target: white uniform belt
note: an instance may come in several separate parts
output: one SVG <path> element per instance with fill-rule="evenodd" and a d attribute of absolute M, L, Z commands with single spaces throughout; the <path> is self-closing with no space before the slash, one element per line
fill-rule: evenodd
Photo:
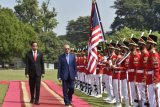
<path fill-rule="evenodd" d="M 129 69 L 128 72 L 134 72 L 134 69 Z"/>
<path fill-rule="evenodd" d="M 147 71 L 146 73 L 147 75 L 151 75 L 155 72 L 151 71 Z"/>
<path fill-rule="evenodd" d="M 143 73 L 145 71 L 143 70 L 137 70 L 137 73 Z"/>
<path fill-rule="evenodd" d="M 113 71 L 116 73 L 120 73 L 122 71 Z"/>
<path fill-rule="evenodd" d="M 84 65 L 80 65 L 82 66 L 78 66 L 80 67 L 84 67 Z"/>

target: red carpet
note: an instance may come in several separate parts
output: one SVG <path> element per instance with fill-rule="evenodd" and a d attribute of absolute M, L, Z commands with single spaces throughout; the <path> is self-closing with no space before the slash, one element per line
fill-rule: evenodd
<path fill-rule="evenodd" d="M 21 107 L 22 106 L 21 103 L 22 105 L 21 100 L 21 87 L 20 89 L 21 86 L 19 81 L 13 81 L 15 82 L 10 82 L 9 88 L 4 100 L 3 105 L 2 103 L 2 107 Z"/>
<path fill-rule="evenodd" d="M 59 102 L 53 95 L 50 95 L 52 94 L 48 92 L 43 85 L 41 85 L 40 96 L 40 102 L 39 100 L 40 104 L 41 105 L 36 105 L 34 104 L 31 106 L 36 107 L 64 107 L 64 105 Z M 26 86 L 29 94 L 29 86 L 27 81 L 26 84 Z"/>
<path fill-rule="evenodd" d="M 21 85 L 21 81 L 13 81 L 9 83 L 9 88 L 4 99 L 4 101 L 2 105 L 2 107 L 25 107 L 29 106 L 25 104 L 29 104 L 30 106 L 30 107 L 34 106 L 32 107 L 64 107 L 63 100 L 62 95 L 63 97 L 62 89 L 61 87 L 52 81 L 47 81 L 43 82 L 41 86 L 40 97 L 40 105 L 31 104 L 28 102 L 30 98 L 29 99 L 30 95 L 28 82 L 23 82 L 23 85 Z M 91 107 L 88 103 L 76 96 L 73 96 L 73 103 L 72 103 L 74 107 Z M 8 82 L 3 82 L 6 83 Z M 27 94 L 27 99 L 26 97 Z M 23 96 L 25 95 L 25 97 Z M 24 92 L 24 95 L 23 94 Z"/>
<path fill-rule="evenodd" d="M 91 107 L 88 103 L 77 96 L 74 95 L 73 98 L 73 102 L 72 103 L 74 107 Z M 62 88 L 58 85 L 52 81 L 46 80 L 48 81 L 44 81 L 48 86 L 58 94 L 61 96 L 63 96 Z"/>

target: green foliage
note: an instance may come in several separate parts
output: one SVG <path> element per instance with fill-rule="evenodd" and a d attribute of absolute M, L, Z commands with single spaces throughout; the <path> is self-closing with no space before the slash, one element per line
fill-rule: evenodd
<path fill-rule="evenodd" d="M 55 9 L 53 6 L 52 11 L 48 10 L 48 4 L 47 3 L 43 1 L 40 11 L 40 16 L 43 23 L 43 31 L 46 32 L 51 32 L 53 29 L 54 28 L 56 27 L 58 23 L 56 19 L 55 18 L 57 15 L 56 11 L 55 13 Z"/>
<path fill-rule="evenodd" d="M 71 47 L 73 46 L 71 43 L 65 40 L 61 40 L 60 38 L 55 36 L 56 35 L 52 33 L 54 32 L 49 32 L 45 33 L 45 32 L 40 36 L 41 40 L 42 41 L 43 41 L 45 48 L 45 58 L 46 62 L 52 62 L 52 63 L 57 61 L 59 55 L 63 53 L 63 48 L 64 44 L 68 44 L 72 46 Z"/>
<path fill-rule="evenodd" d="M 8 87 L 8 85 L 4 85 L 0 84 L 0 87 L 1 91 L 0 89 L 1 94 L 0 99 L 0 106 L 2 107 L 3 101 L 7 91 Z"/>
<path fill-rule="evenodd" d="M 17 5 L 14 7 L 15 11 L 15 12 L 17 16 L 20 20 L 21 21 L 25 23 L 28 23 L 32 25 L 32 26 L 36 25 L 34 24 L 37 23 L 38 20 L 37 19 L 40 14 L 39 15 L 38 5 L 38 1 L 36 0 L 17 0 L 18 5 Z"/>
<path fill-rule="evenodd" d="M 0 44 L 0 63 L 8 62 L 13 58 L 17 56 L 22 57 L 24 57 L 24 53 L 25 53 L 27 48 L 31 45 L 28 44 L 33 40 L 37 39 L 38 40 L 37 34 L 31 26 L 27 24 L 23 24 L 23 23 L 19 21 L 15 14 L 14 14 L 12 10 L 4 8 L 1 8 L 0 11 Z"/>
<path fill-rule="evenodd" d="M 75 20 L 71 20 L 69 21 L 66 29 L 67 31 L 66 37 L 65 38 L 72 43 L 77 46 L 78 46 L 82 43 L 79 42 L 82 42 L 87 41 L 89 37 L 90 27 L 90 17 L 88 16 L 84 16 L 86 17 L 79 17 L 79 18 Z"/>
<path fill-rule="evenodd" d="M 43 2 L 40 9 L 38 6 L 38 1 L 36 0 L 17 0 L 17 4 L 18 3 L 15 7 L 14 6 L 15 12 L 17 16 L 22 22 L 27 23 L 34 27 L 35 31 L 38 33 L 52 31 L 54 27 L 55 28 L 58 23 L 56 19 L 55 18 L 57 14 L 56 15 L 55 9 L 54 7 L 51 11 L 48 9 L 49 1 L 48 2 L 44 2 L 43 0 Z"/>
<path fill-rule="evenodd" d="M 125 37 L 127 41 L 129 41 L 131 37 L 132 33 L 134 36 L 134 37 L 139 38 L 140 38 L 140 37 L 142 33 L 143 32 L 144 32 L 144 36 L 148 37 L 148 35 L 149 31 L 145 30 L 141 31 L 136 29 L 131 29 L 127 27 L 124 27 L 124 28 L 112 34 L 114 35 L 110 36 L 107 36 L 106 34 L 106 38 L 108 42 L 111 40 L 115 41 L 114 42 L 118 41 L 122 41 Z M 159 52 L 160 50 L 159 51 L 160 48 L 160 43 L 159 45 L 160 38 L 160 34 L 157 32 L 153 32 L 151 33 L 157 36 L 158 36 L 158 43 L 157 48 Z"/>
<path fill-rule="evenodd" d="M 36 0 L 18 0 L 17 3 L 18 3 L 15 7 L 15 12 L 17 16 L 23 23 L 27 23 L 31 25 L 37 33 L 38 37 L 42 43 L 42 49 L 41 49 L 43 52 L 45 57 L 45 61 L 47 62 L 51 62 L 52 63 L 57 61 L 57 57 L 63 52 L 62 48 L 64 43 L 66 43 L 70 44 L 68 41 L 59 39 L 59 37 L 57 37 L 53 30 L 57 25 L 58 23 L 56 19 L 57 14 L 54 7 L 50 10 L 49 11 L 48 6 L 51 0 L 43 1 L 41 6 L 39 8 L 38 3 L 38 1 Z"/>
<path fill-rule="evenodd" d="M 153 29 L 151 30 L 160 32 L 160 8 L 159 10 L 160 4 L 160 0 L 117 0 L 114 2 L 114 6 L 111 6 L 116 9 L 116 16 L 114 21 L 111 26 L 112 30 L 115 31 L 120 30 L 120 29 L 125 27 L 126 26 L 133 29 L 144 30 L 144 29 L 148 30 Z"/>

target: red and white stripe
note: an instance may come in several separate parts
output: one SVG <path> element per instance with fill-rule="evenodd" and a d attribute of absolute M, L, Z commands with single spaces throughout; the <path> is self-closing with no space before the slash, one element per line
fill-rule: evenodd
<path fill-rule="evenodd" d="M 92 29 L 92 35 L 91 35 L 89 44 L 88 49 L 88 68 L 89 72 L 95 75 L 96 73 L 97 62 L 98 58 L 97 45 L 104 40 L 102 31 L 100 26 L 99 25 L 95 27 Z"/>

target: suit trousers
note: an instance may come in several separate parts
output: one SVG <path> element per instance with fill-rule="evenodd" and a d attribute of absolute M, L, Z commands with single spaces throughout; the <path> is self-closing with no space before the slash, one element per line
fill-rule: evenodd
<path fill-rule="evenodd" d="M 72 80 L 69 78 L 66 80 L 62 80 L 63 93 L 64 99 L 65 104 L 72 102 L 72 96 L 74 92 L 74 80 Z"/>
<path fill-rule="evenodd" d="M 41 76 L 35 76 L 37 75 L 33 76 L 29 76 L 29 83 L 30 89 L 31 99 L 34 99 L 34 97 L 36 101 L 39 101 L 40 91 L 41 80 Z"/>

